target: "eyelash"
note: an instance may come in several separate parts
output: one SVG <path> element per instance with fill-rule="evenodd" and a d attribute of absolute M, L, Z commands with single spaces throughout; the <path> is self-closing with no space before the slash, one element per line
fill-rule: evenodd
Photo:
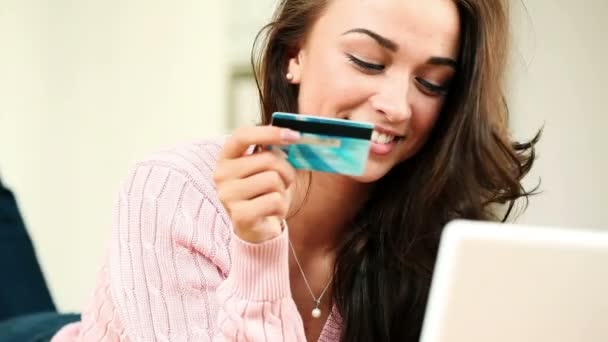
<path fill-rule="evenodd" d="M 429 93 L 429 95 L 436 96 L 446 96 L 448 92 L 448 87 L 435 85 L 421 78 L 417 77 L 416 80 L 417 83 L 424 88 L 424 91 Z"/>
<path fill-rule="evenodd" d="M 365 70 L 365 71 L 377 73 L 382 71 L 386 68 L 385 67 L 384 65 L 369 63 L 361 60 L 350 54 L 346 54 L 347 58 L 354 64 L 358 67 Z"/>
<path fill-rule="evenodd" d="M 431 96 L 447 96 L 448 88 L 444 86 L 439 86 L 432 83 L 422 78 L 417 77 L 415 80 L 420 86 L 424 88 L 423 91 L 424 92 Z M 347 54 L 347 58 L 357 67 L 362 69 L 366 72 L 371 73 L 379 73 L 385 70 L 385 66 L 384 65 L 369 63 L 361 60 L 350 54 Z"/>

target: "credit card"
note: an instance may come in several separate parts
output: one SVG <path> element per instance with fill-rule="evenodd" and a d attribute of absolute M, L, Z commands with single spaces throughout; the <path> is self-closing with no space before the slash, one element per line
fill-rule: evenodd
<path fill-rule="evenodd" d="M 339 174 L 359 176 L 364 173 L 369 154 L 372 133 L 374 128 L 373 124 L 340 119 L 279 112 L 275 112 L 272 117 L 272 125 L 290 129 L 301 133 L 301 139 L 293 144 L 285 146 L 272 146 L 280 149 L 287 155 L 287 159 L 294 168 Z"/>

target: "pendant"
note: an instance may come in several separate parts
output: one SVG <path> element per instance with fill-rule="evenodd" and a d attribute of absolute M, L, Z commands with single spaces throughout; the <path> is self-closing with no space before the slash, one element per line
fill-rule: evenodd
<path fill-rule="evenodd" d="M 319 318 L 321 315 L 321 311 L 319 307 L 320 305 L 320 299 L 316 300 L 315 301 L 315 306 L 313 310 L 312 311 L 312 317 L 315 318 Z"/>

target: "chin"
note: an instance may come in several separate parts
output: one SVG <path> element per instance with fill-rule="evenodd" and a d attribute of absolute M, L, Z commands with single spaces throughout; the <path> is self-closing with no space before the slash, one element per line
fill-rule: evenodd
<path fill-rule="evenodd" d="M 387 174 L 391 170 L 385 165 L 380 165 L 370 160 L 367 164 L 365 171 L 362 175 L 358 176 L 351 176 L 352 179 L 360 183 L 373 183 L 379 180 Z"/>

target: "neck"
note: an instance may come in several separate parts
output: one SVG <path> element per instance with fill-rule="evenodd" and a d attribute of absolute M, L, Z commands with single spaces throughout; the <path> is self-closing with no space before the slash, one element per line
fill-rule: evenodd
<path fill-rule="evenodd" d="M 349 225 L 367 197 L 369 190 L 369 185 L 360 183 L 346 176 L 323 173 L 298 172 L 296 184 L 292 192 L 293 200 L 288 221 L 290 229 L 290 238 L 296 249 L 325 254 L 334 252 L 344 231 Z"/>

